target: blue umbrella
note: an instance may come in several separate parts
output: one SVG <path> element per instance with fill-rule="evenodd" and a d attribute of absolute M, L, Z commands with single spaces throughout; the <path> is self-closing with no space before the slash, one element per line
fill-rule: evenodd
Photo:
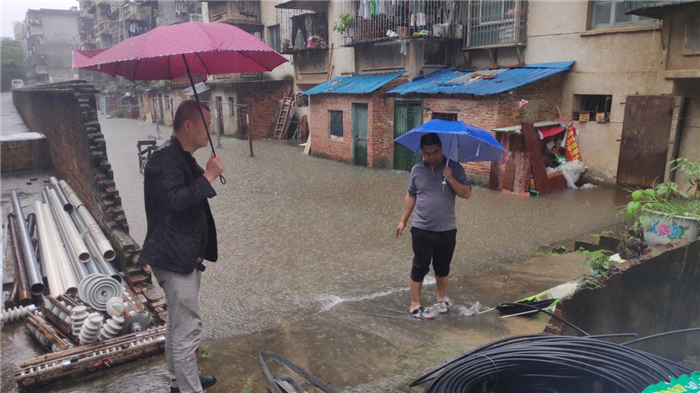
<path fill-rule="evenodd" d="M 443 153 L 450 160 L 461 162 L 490 161 L 499 161 L 505 150 L 489 132 L 479 127 L 469 125 L 461 121 L 450 121 L 435 119 L 423 124 L 396 138 L 395 142 L 399 143 L 417 154 L 420 150 L 420 140 L 422 136 L 431 133 L 435 133 L 441 138 Z"/>

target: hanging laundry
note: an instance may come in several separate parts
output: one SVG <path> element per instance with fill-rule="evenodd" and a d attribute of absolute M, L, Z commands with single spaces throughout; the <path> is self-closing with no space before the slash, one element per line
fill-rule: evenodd
<path fill-rule="evenodd" d="M 377 0 L 369 0 L 370 12 L 371 16 L 375 16 L 378 14 L 377 9 Z"/>
<path fill-rule="evenodd" d="M 298 50 L 306 48 L 305 47 L 306 43 L 302 32 L 301 29 L 298 29 L 296 35 L 294 46 L 294 49 Z"/>
<path fill-rule="evenodd" d="M 406 40 L 404 39 L 401 40 L 401 44 L 400 53 L 404 56 L 406 56 L 407 50 Z"/>
<path fill-rule="evenodd" d="M 416 25 L 420 27 L 422 27 L 426 25 L 427 23 L 426 18 L 426 14 L 421 12 L 416 14 Z"/>
<path fill-rule="evenodd" d="M 386 15 L 387 11 L 387 0 L 377 0 L 378 4 L 378 14 L 381 15 Z"/>
<path fill-rule="evenodd" d="M 362 14 L 364 19 L 371 19 L 370 10 L 369 0 L 362 0 L 362 4 L 364 5 L 363 14 Z"/>

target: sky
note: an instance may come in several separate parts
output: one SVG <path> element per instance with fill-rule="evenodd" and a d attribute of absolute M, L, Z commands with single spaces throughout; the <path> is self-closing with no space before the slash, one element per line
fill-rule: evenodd
<path fill-rule="evenodd" d="M 14 37 L 13 22 L 18 21 L 24 21 L 25 14 L 28 9 L 38 9 L 42 8 L 51 9 L 68 9 L 73 6 L 78 7 L 79 4 L 77 0 L 56 0 L 34 1 L 12 0 L 0 0 L 0 10 L 1 18 L 0 22 L 1 32 L 0 36 L 5 37 Z"/>

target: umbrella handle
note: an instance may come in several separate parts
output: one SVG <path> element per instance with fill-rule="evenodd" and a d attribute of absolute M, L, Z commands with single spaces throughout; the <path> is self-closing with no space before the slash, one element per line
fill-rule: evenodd
<path fill-rule="evenodd" d="M 198 105 L 197 106 L 203 122 L 211 148 L 212 154 L 216 156 L 215 148 L 214 147 L 206 120 L 203 112 L 198 94 L 187 62 L 185 54 L 182 54 L 182 58 L 184 63 L 195 98 Z M 226 180 L 223 175 L 219 175 L 219 179 L 222 184 L 226 184 Z"/>

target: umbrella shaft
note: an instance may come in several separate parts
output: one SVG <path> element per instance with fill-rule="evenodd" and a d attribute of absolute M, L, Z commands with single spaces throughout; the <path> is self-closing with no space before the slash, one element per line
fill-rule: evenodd
<path fill-rule="evenodd" d="M 182 54 L 183 61 L 187 72 L 188 77 L 192 87 L 196 102 L 197 102 L 199 111 L 206 131 L 213 155 L 216 156 L 215 148 L 214 147 L 213 142 L 210 135 L 208 125 L 205 119 L 204 113 L 203 112 L 198 94 L 196 90 L 195 84 L 188 65 L 185 54 Z"/>

